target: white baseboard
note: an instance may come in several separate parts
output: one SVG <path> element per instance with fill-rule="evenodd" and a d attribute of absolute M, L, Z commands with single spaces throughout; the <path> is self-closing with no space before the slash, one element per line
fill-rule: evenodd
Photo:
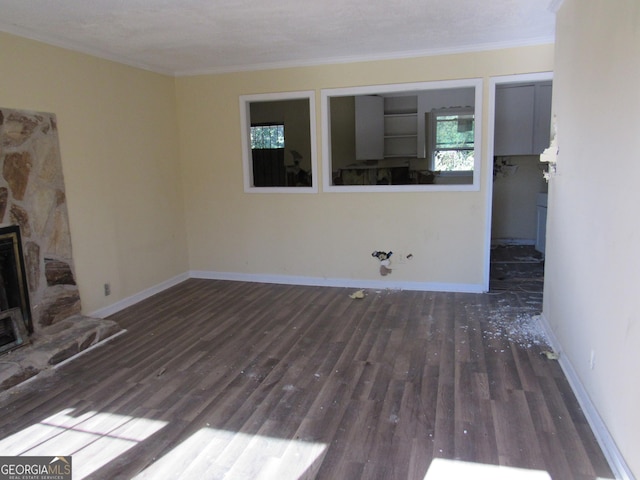
<path fill-rule="evenodd" d="M 564 353 L 560 344 L 544 314 L 541 314 L 541 320 L 542 326 L 554 351 L 559 355 L 559 363 L 567 379 L 604 454 L 616 478 L 620 480 L 636 480 L 628 466 L 609 431 L 590 398 L 575 369 L 569 359 Z"/>
<path fill-rule="evenodd" d="M 252 274 L 228 272 L 202 271 L 189 271 L 189 277 L 203 279 L 238 281 L 295 285 L 316 286 L 377 289 L 450 292 L 471 293 L 480 293 L 484 291 L 482 284 L 470 284 L 396 281 L 384 280 L 364 280 L 337 278 L 328 278 L 282 275 Z"/>
<path fill-rule="evenodd" d="M 171 287 L 183 282 L 189 278 L 188 274 L 184 273 L 163 282 L 108 306 L 97 310 L 87 315 L 96 318 L 105 318 L 120 311 L 141 301 Z"/>
<path fill-rule="evenodd" d="M 88 314 L 88 316 L 99 318 L 105 318 L 160 292 L 178 284 L 190 278 L 268 283 L 295 285 L 378 289 L 472 293 L 480 293 L 484 291 L 482 285 L 470 284 L 423 282 L 386 281 L 380 280 L 363 280 L 298 276 L 255 274 L 207 271 L 190 271 L 172 278 L 155 286 Z"/>

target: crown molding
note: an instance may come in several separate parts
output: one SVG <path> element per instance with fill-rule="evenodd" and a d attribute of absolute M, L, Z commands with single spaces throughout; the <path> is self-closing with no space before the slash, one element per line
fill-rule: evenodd
<path fill-rule="evenodd" d="M 519 41 L 500 42 L 466 45 L 444 48 L 393 52 L 381 54 L 358 55 L 329 57 L 310 60 L 300 60 L 246 65 L 236 65 L 175 72 L 176 77 L 246 72 L 250 71 L 273 70 L 290 68 L 320 66 L 325 65 L 354 63 L 404 59 L 448 55 L 472 53 L 513 48 L 555 44 L 555 37 L 551 35 Z"/>
<path fill-rule="evenodd" d="M 87 55 L 131 67 L 163 75 L 171 76 L 175 76 L 175 72 L 141 62 L 135 61 L 124 56 L 111 54 L 99 49 L 95 49 L 84 46 L 75 42 L 70 42 L 49 36 L 41 35 L 34 31 L 13 26 L 0 21 L 0 32 L 45 44 L 54 47 L 60 48 L 78 53 Z"/>
<path fill-rule="evenodd" d="M 20 28 L 0 21 L 0 31 L 5 33 L 52 46 L 110 61 L 131 67 L 163 75 L 175 77 L 182 77 L 283 69 L 291 68 L 353 63 L 406 59 L 424 57 L 461 54 L 548 44 L 552 44 L 556 41 L 553 35 L 532 38 L 524 40 L 463 45 L 453 47 L 391 52 L 376 54 L 335 56 L 305 60 L 297 60 L 245 65 L 231 65 L 216 67 L 175 71 L 155 65 L 137 61 L 125 56 L 111 54 L 102 50 L 87 47 L 75 42 L 71 42 L 40 34 L 31 30 Z M 560 3 L 564 0 L 553 0 L 553 3 Z"/>

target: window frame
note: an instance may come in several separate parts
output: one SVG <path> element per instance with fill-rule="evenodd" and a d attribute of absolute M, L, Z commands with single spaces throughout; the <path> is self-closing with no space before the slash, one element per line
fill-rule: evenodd
<path fill-rule="evenodd" d="M 483 78 L 471 78 L 469 79 L 446 80 L 378 85 L 369 85 L 352 87 L 321 89 L 321 99 L 323 178 L 323 191 L 328 192 L 353 193 L 360 192 L 419 192 L 442 191 L 479 191 L 481 179 L 482 151 L 482 126 Z M 330 104 L 331 98 L 348 96 L 393 94 L 398 93 L 427 90 L 448 89 L 474 88 L 474 102 L 473 109 L 475 122 L 474 149 L 474 166 L 471 183 L 443 184 L 373 185 L 333 185 L 332 180 L 331 141 L 331 113 Z"/>
<path fill-rule="evenodd" d="M 244 193 L 318 193 L 318 179 L 317 156 L 315 91 L 293 91 L 273 93 L 239 95 L 241 141 Z M 251 122 L 250 107 L 252 102 L 259 102 L 280 101 L 283 100 L 307 100 L 309 104 L 309 117 L 311 164 L 311 186 L 290 186 L 258 187 L 254 186 L 251 141 Z"/>

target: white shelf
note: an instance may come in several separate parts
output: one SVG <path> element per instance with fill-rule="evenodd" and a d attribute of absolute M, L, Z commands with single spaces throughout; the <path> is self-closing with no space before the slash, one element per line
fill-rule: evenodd
<path fill-rule="evenodd" d="M 384 157 L 388 158 L 403 157 L 417 157 L 418 130 L 417 119 L 417 96 L 385 97 L 384 110 Z"/>
<path fill-rule="evenodd" d="M 417 96 L 382 97 L 376 96 L 357 96 L 356 101 L 356 159 L 361 160 L 404 157 L 416 157 L 418 148 Z"/>

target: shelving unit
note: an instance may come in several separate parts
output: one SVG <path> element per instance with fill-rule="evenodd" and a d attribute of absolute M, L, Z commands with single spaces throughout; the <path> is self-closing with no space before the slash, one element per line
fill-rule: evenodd
<path fill-rule="evenodd" d="M 384 158 L 415 156 L 417 155 L 417 113 L 412 113 L 408 114 L 384 114 Z"/>
<path fill-rule="evenodd" d="M 383 97 L 379 96 L 356 96 L 356 160 L 378 160 L 384 158 L 417 157 L 418 146 L 417 95 L 407 96 Z"/>
<path fill-rule="evenodd" d="M 417 125 L 417 96 L 400 96 L 396 97 L 387 97 L 384 101 L 384 150 L 383 154 L 385 158 L 404 157 L 417 157 L 417 151 L 418 136 Z"/>

